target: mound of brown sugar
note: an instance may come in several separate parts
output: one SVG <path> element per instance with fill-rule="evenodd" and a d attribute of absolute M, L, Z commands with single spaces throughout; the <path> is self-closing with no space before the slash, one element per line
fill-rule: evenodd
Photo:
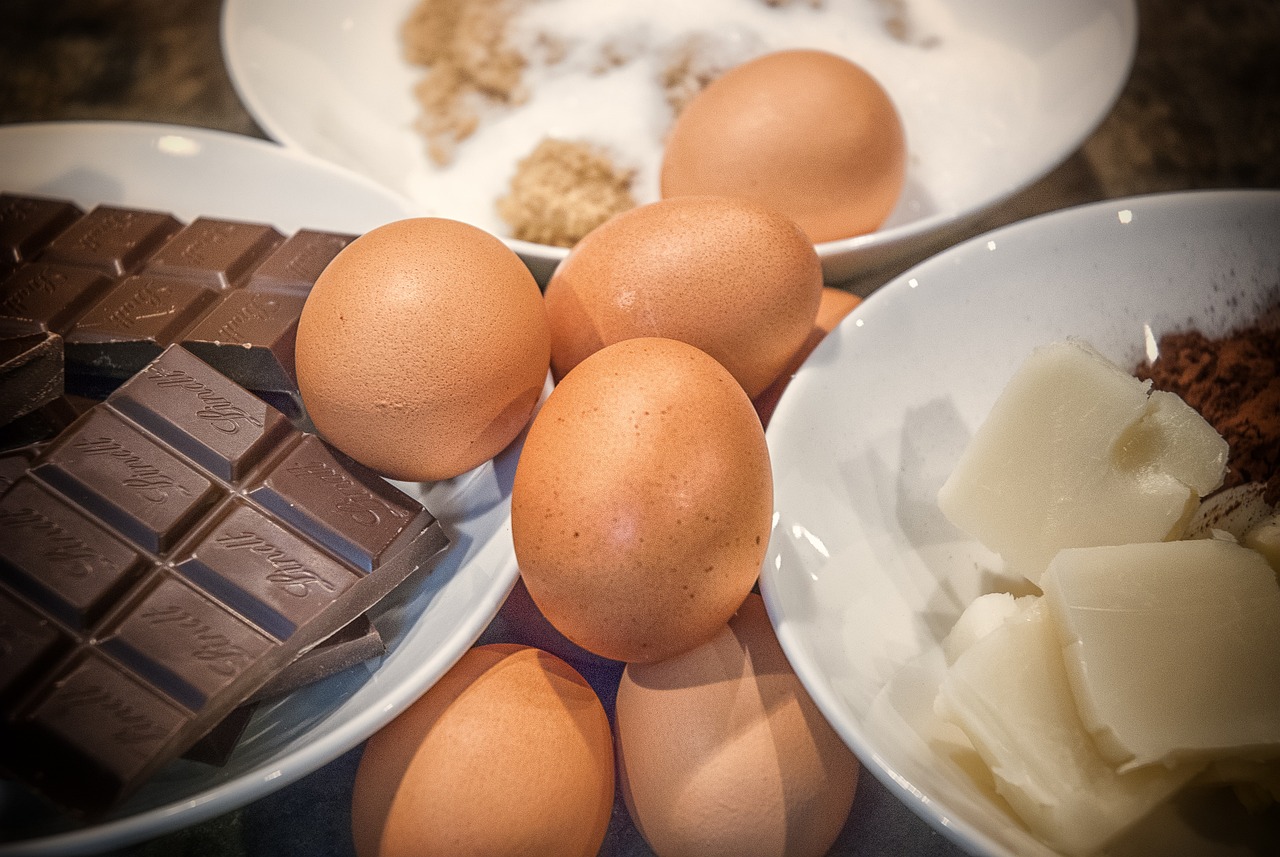
<path fill-rule="evenodd" d="M 582 142 L 544 138 L 531 153 L 518 163 L 509 194 L 498 201 L 499 213 L 512 229 L 512 234 L 518 239 L 555 246 L 570 247 L 598 225 L 614 215 L 633 207 L 635 202 L 631 192 L 632 172 L 618 167 L 602 150 Z"/>
<path fill-rule="evenodd" d="M 1266 485 L 1265 498 L 1270 504 L 1280 503 L 1280 331 L 1254 325 L 1217 340 L 1195 331 L 1165 334 L 1158 340 L 1159 356 L 1153 363 L 1139 367 L 1136 376 L 1153 381 L 1153 388 L 1175 392 L 1204 417 L 1229 444 L 1228 472 L 1224 487 L 1255 481 Z"/>
<path fill-rule="evenodd" d="M 421 0 L 402 24 L 401 37 L 406 61 L 427 69 L 413 91 L 421 109 L 415 126 L 426 140 L 429 157 L 439 166 L 451 162 L 456 145 L 474 132 L 487 105 L 518 103 L 524 96 L 521 81 L 527 59 L 507 43 L 507 23 L 521 0 Z"/>

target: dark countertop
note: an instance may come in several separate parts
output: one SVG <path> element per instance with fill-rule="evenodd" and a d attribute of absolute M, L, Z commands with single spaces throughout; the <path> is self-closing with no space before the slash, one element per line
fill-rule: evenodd
<path fill-rule="evenodd" d="M 1133 72 L 1114 109 L 1078 151 L 1050 173 L 970 225 L 970 235 L 1041 213 L 1097 200 L 1155 192 L 1201 188 L 1280 187 L 1280 4 L 1274 0 L 1139 0 L 1140 39 Z M 0 29 L 0 123 L 78 119 L 156 121 L 198 126 L 265 138 L 236 95 L 220 55 L 219 0 L 7 0 L 5 28 Z M 359 755 L 358 748 L 309 776 L 239 810 L 119 853 L 130 855 L 350 855 L 349 810 L 351 785 Z M 911 813 L 871 776 L 863 775 L 852 814 L 832 853 L 842 855 L 955 855 L 961 852 Z M 619 810 L 602 854 L 645 855 L 651 853 Z M 878 283 L 858 286 L 864 294 Z"/>

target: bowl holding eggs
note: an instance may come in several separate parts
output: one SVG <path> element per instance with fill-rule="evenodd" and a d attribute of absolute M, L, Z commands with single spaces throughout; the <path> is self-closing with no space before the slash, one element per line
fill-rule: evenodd
<path fill-rule="evenodd" d="M 1204 483 L 1166 458 L 1179 451 L 1184 466 L 1217 446 L 1184 433 L 1201 419 L 1167 394 L 1148 393 L 1136 376 L 1163 353 L 1165 335 L 1191 329 L 1211 338 L 1274 322 L 1280 307 L 1280 251 L 1272 240 L 1280 195 L 1269 191 L 1203 191 L 1106 201 L 1032 218 L 967 241 L 907 270 L 852 310 L 810 354 L 777 404 L 767 431 L 778 509 L 759 586 L 783 648 L 819 708 L 867 767 L 919 815 L 970 853 L 986 855 L 1119 855 L 1268 853 L 1277 836 L 1277 805 L 1240 799 L 1272 772 L 1280 729 L 1271 706 L 1271 762 L 1257 762 L 1258 747 L 1219 749 L 1240 764 L 1228 774 L 1218 758 L 1180 745 L 1169 755 L 1126 756 L 1127 718 L 1140 716 L 1143 703 L 1111 706 L 1140 688 L 1180 693 L 1198 686 L 1201 663 L 1191 655 L 1172 664 L 1177 680 L 1157 679 L 1160 657 L 1091 663 L 1085 618 L 1143 618 L 1127 599 L 1145 594 L 1138 583 L 1106 596 L 1104 610 L 1078 606 L 1080 568 L 1091 551 L 1201 551 L 1216 545 L 1182 537 L 1222 477 L 1223 463 L 1212 455 Z M 1074 383 L 1062 355 L 1072 355 L 1133 398 L 1135 413 L 1169 407 L 1187 418 L 1152 443 L 1133 443 L 1143 432 L 1116 426 L 1091 438 L 1075 429 L 1102 413 L 1109 396 Z M 1206 639 L 1235 643 L 1280 634 L 1280 611 L 1240 623 L 1240 633 L 1196 637 L 1192 616 L 1216 598 L 1235 610 L 1224 573 L 1209 596 L 1179 613 L 1177 635 L 1209 658 Z M 1189 725 L 1233 722 L 1229 676 L 1254 658 L 1232 658 L 1212 675 L 1214 716 Z M 1280 608 L 1273 575 L 1259 552 L 1219 542 L 1219 550 L 1252 556 L 1254 582 Z M 1157 484 L 1170 493 L 1166 514 L 1142 518 Z M 1033 383 L 1025 373 L 1033 355 L 1056 368 Z M 1127 676 L 1101 694 L 1084 692 L 1103 674 Z M 1173 727 L 1190 702 L 1161 705 Z M 1109 489 L 1074 511 L 1067 506 L 1102 485 Z M 1077 525 L 1092 548 L 1063 536 Z M 1031 483 L 1010 491 L 1000 473 Z M 1031 575 L 1028 556 L 1054 570 Z M 1161 740 L 1145 727 L 1136 734 L 1151 744 Z M 1129 490 L 1120 508 L 1104 505 Z M 1176 564 L 1160 561 L 1169 582 Z M 1125 533 L 1146 520 L 1145 535 Z M 1173 583 L 1156 588 L 1172 598 Z"/>
<path fill-rule="evenodd" d="M 901 267 L 954 240 L 977 215 L 1043 176 L 1067 157 L 1106 115 L 1127 78 L 1136 46 L 1137 18 L 1133 0 L 952 3 L 780 3 L 752 0 L 594 4 L 585 0 L 468 3 L 466 15 L 451 15 L 439 0 L 324 0 L 302 17 L 284 0 L 227 0 L 222 21 L 224 55 L 234 86 L 268 136 L 371 177 L 410 199 L 420 214 L 458 219 L 497 235 L 517 252 L 543 284 L 576 242 L 602 222 L 629 209 L 675 195 L 732 193 L 747 196 L 794 217 L 815 244 L 828 282 L 850 282 Z"/>

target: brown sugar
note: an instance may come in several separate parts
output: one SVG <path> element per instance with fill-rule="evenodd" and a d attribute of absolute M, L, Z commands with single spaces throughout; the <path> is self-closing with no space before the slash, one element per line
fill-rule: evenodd
<path fill-rule="evenodd" d="M 1224 487 L 1251 482 L 1266 484 L 1265 499 L 1274 504 L 1280 501 L 1280 331 L 1254 325 L 1217 340 L 1195 331 L 1166 334 L 1159 339 L 1159 357 L 1151 364 L 1138 367 L 1137 377 L 1152 380 L 1154 388 L 1177 393 L 1212 425 L 1229 444 L 1228 472 Z"/>
<path fill-rule="evenodd" d="M 531 0 L 418 0 L 400 26 L 401 49 L 407 62 L 424 70 L 413 90 L 418 107 L 415 128 L 424 140 L 428 159 L 439 169 L 453 165 L 459 148 L 489 117 L 527 102 L 532 94 L 525 73 L 564 62 L 571 46 L 550 30 L 527 32 L 516 18 Z M 633 195 L 634 170 L 622 168 L 594 142 L 545 139 L 514 167 L 514 176 L 507 194 L 494 202 L 498 213 L 517 239 L 567 248 L 608 218 L 637 204 Z M 587 73 L 598 75 L 642 59 L 647 50 L 659 51 L 654 86 L 664 96 L 674 118 L 689 101 L 740 59 L 725 56 L 723 41 L 708 33 L 693 32 L 668 47 L 648 45 L 629 37 L 605 38 L 599 43 Z M 803 5 L 821 9 L 826 0 L 756 0 L 770 7 Z M 494 170 L 510 169 L 509 164 L 494 164 Z"/>
<path fill-rule="evenodd" d="M 474 133 L 483 112 L 488 105 L 518 103 L 524 96 L 521 80 L 527 60 L 507 43 L 507 24 L 520 0 L 420 0 L 401 26 L 403 52 L 407 62 L 427 69 L 413 91 L 421 109 L 416 125 L 425 140 L 431 161 L 441 166 L 451 162 L 456 145 Z"/>
<path fill-rule="evenodd" d="M 605 220 L 636 205 L 630 189 L 634 173 L 616 166 L 605 152 L 587 143 L 543 138 L 531 153 L 518 163 L 509 194 L 498 201 L 498 212 L 510 226 L 515 238 L 548 245 L 570 247 Z"/>
<path fill-rule="evenodd" d="M 713 43 L 709 41 L 710 36 L 700 33 L 694 33 L 680 42 L 668 54 L 661 68 L 659 84 L 673 116 L 678 116 L 689 102 L 712 82 L 727 70 L 726 66 L 714 59 Z"/>

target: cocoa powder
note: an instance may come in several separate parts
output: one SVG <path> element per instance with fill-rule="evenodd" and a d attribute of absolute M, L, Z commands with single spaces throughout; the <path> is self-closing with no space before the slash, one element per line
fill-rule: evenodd
<path fill-rule="evenodd" d="M 1254 325 L 1217 340 L 1195 331 L 1170 333 L 1159 338 L 1157 360 L 1139 367 L 1135 373 L 1139 378 L 1152 380 L 1154 388 L 1176 393 L 1203 416 L 1229 444 L 1228 471 L 1224 487 L 1255 481 L 1266 485 L 1265 499 L 1272 504 L 1280 503 L 1280 331 Z"/>

